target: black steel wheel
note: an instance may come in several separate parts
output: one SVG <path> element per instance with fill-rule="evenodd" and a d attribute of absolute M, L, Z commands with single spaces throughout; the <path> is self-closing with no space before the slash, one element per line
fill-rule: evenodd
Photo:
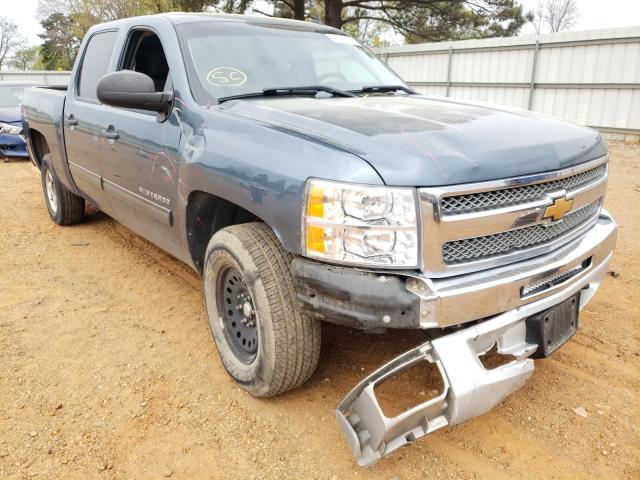
<path fill-rule="evenodd" d="M 256 397 L 272 396 L 300 386 L 311 376 L 317 365 L 320 349 L 320 325 L 318 321 L 305 315 L 297 299 L 291 272 L 292 255 L 284 250 L 272 230 L 266 224 L 255 222 L 226 227 L 215 233 L 209 242 L 205 256 L 203 278 L 209 325 L 224 367 L 233 379 L 243 388 Z"/>
<path fill-rule="evenodd" d="M 250 364 L 256 356 L 259 341 L 257 325 L 257 317 L 252 297 L 242 275 L 235 267 L 229 266 L 218 275 L 217 282 L 217 298 L 218 314 L 224 326 L 223 330 L 227 341 L 234 351 L 238 359 L 244 363 Z"/>

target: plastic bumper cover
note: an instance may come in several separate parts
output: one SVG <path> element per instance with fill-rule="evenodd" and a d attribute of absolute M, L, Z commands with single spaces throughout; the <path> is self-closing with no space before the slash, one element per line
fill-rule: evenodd
<path fill-rule="evenodd" d="M 25 140 L 21 135 L 16 135 L 0 134 L 0 157 L 12 157 L 27 158 L 29 157 Z"/>

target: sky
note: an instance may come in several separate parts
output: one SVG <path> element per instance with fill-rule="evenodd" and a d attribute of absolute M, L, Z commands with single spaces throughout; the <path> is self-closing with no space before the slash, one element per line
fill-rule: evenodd
<path fill-rule="evenodd" d="M 640 0 L 576 0 L 578 5 L 580 15 L 577 23 L 571 30 L 575 31 L 580 30 L 586 30 L 640 25 Z M 538 2 L 537 0 L 519 0 L 524 7 L 525 12 L 533 10 Z M 532 25 L 529 24 L 521 29 L 521 34 L 533 34 L 535 31 Z"/>
<path fill-rule="evenodd" d="M 577 0 L 581 15 L 577 24 L 571 30 L 586 30 L 590 29 L 640 25 L 640 0 Z M 42 42 L 37 35 L 42 31 L 36 16 L 38 0 L 0 0 L 0 16 L 6 16 L 18 24 L 20 31 L 27 39 L 30 44 L 37 44 Z M 525 7 L 525 11 L 532 10 L 538 0 L 520 0 Z M 529 34 L 534 33 L 532 25 L 527 25 L 522 29 L 521 34 Z"/>

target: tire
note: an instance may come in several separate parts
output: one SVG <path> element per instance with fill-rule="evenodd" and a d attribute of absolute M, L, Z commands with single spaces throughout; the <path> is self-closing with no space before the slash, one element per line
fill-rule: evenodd
<path fill-rule="evenodd" d="M 41 165 L 41 180 L 45 203 L 51 219 L 58 225 L 71 225 L 79 223 L 83 220 L 85 209 L 85 199 L 76 195 L 70 191 L 60 182 L 50 166 L 51 158 L 49 153 L 43 157 Z"/>
<path fill-rule="evenodd" d="M 296 298 L 290 267 L 292 255 L 284 250 L 271 229 L 262 223 L 248 223 L 223 228 L 211 238 L 205 254 L 204 283 L 206 304 L 211 331 L 224 367 L 233 379 L 244 389 L 256 397 L 274 396 L 302 385 L 313 373 L 319 360 L 321 331 L 319 321 L 304 315 Z"/>

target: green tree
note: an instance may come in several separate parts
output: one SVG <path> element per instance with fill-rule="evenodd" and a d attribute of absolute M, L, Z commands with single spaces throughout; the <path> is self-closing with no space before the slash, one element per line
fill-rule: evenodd
<path fill-rule="evenodd" d="M 134 16 L 154 14 L 173 11 L 196 12 L 206 11 L 210 6 L 217 11 L 227 13 L 245 13 L 252 4 L 254 0 L 39 0 L 38 14 L 40 18 L 46 19 L 55 14 L 62 14 L 69 17 L 74 36 L 83 38 L 87 30 L 96 24 Z"/>
<path fill-rule="evenodd" d="M 73 33 L 77 27 L 70 16 L 62 13 L 53 13 L 40 23 L 46 32 L 39 35 L 44 42 L 41 48 L 42 62 L 45 68 L 49 70 L 71 70 L 76 57 L 80 42 L 80 38 Z"/>
<path fill-rule="evenodd" d="M 20 49 L 16 51 L 11 61 L 10 60 L 11 67 L 17 70 L 32 70 L 37 68 L 39 62 L 40 50 L 38 46 L 33 46 Z"/>
<path fill-rule="evenodd" d="M 308 16 L 308 7 L 307 3 L 314 3 L 303 0 L 275 0 L 271 2 L 273 5 L 273 14 L 266 13 L 254 7 L 253 11 L 265 14 L 269 16 L 283 18 L 287 18 L 299 20 L 305 20 Z"/>
<path fill-rule="evenodd" d="M 233 14 L 242 14 L 247 12 L 249 8 L 252 4 L 252 0 L 218 0 L 214 2 L 207 2 L 217 10 L 224 13 Z"/>
<path fill-rule="evenodd" d="M 343 30 L 348 34 L 356 39 L 363 44 L 372 47 L 377 47 L 382 46 L 382 42 L 381 37 L 390 30 L 390 27 L 385 23 L 373 18 L 364 18 L 343 25 Z"/>
<path fill-rule="evenodd" d="M 406 41 L 410 43 L 429 41 L 435 41 L 515 35 L 525 22 L 521 5 L 515 0 L 393 0 L 364 1 L 358 0 L 324 0 L 324 23 L 337 28 L 342 28 L 350 24 L 369 20 L 386 25 L 405 37 Z"/>
<path fill-rule="evenodd" d="M 270 16 L 299 19 L 317 19 L 326 24 L 346 31 L 367 44 L 378 44 L 384 33 L 391 30 L 403 36 L 408 43 L 515 35 L 526 21 L 519 0 L 265 0 L 257 3 L 253 0 L 40 0 L 40 13 L 62 13 L 70 17 L 74 35 L 80 39 L 93 24 L 131 16 L 172 11 L 205 11 L 210 10 L 228 13 L 245 13 L 251 10 Z"/>
<path fill-rule="evenodd" d="M 269 16 L 302 19 L 317 19 L 328 25 L 344 30 L 364 43 L 372 45 L 381 42 L 385 32 L 392 31 L 403 36 L 408 43 L 419 42 L 515 35 L 526 21 L 521 7 L 517 0 L 320 0 L 271 0 L 272 9 L 254 10 Z"/>

